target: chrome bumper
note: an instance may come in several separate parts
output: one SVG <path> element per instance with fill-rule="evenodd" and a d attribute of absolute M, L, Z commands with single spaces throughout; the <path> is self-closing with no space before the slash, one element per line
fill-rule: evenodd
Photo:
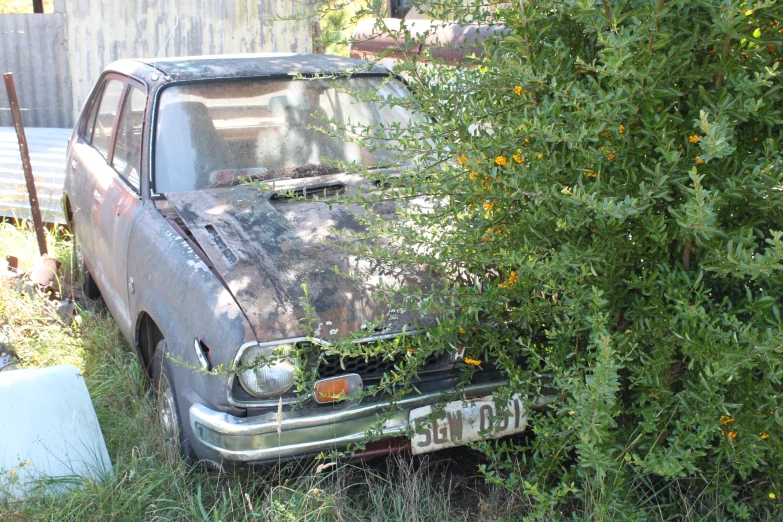
<path fill-rule="evenodd" d="M 437 403 L 441 398 L 441 393 L 431 393 L 404 398 L 397 402 L 393 411 L 388 412 L 389 403 L 361 404 L 348 407 L 338 403 L 332 412 L 323 407 L 317 410 L 298 410 L 283 412 L 279 420 L 276 413 L 268 413 L 256 416 L 241 418 L 214 411 L 198 403 L 193 404 L 189 410 L 191 427 L 198 443 L 216 452 L 224 459 L 243 462 L 258 461 L 312 454 L 333 449 L 344 449 L 348 444 L 366 441 L 366 432 L 372 429 L 377 429 L 379 420 L 383 419 L 381 430 L 383 438 L 405 435 L 408 425 L 409 412 L 414 408 Z M 504 383 L 499 382 L 468 386 L 464 389 L 465 397 L 479 397 L 489 395 Z M 537 407 L 539 397 L 531 407 Z"/>

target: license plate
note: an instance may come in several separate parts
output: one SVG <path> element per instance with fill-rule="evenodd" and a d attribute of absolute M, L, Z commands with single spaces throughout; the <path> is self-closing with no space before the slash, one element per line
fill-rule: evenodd
<path fill-rule="evenodd" d="M 468 401 L 454 401 L 446 404 L 442 410 L 433 414 L 433 406 L 424 406 L 410 411 L 409 424 L 416 432 L 411 439 L 411 450 L 413 454 L 421 454 L 464 444 L 468 442 L 520 433 L 526 429 L 526 418 L 523 403 L 519 396 L 515 396 L 510 400 L 505 414 L 501 414 L 493 424 L 493 418 L 498 414 L 494 399 L 490 396 Z"/>

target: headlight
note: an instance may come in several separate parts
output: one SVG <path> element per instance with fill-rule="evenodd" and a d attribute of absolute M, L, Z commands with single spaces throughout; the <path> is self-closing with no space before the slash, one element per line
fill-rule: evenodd
<path fill-rule="evenodd" d="M 269 398 L 278 396 L 289 390 L 294 383 L 297 367 L 294 351 L 294 346 L 290 344 L 268 346 L 252 346 L 246 349 L 240 357 L 237 375 L 243 388 L 250 394 L 259 398 Z"/>

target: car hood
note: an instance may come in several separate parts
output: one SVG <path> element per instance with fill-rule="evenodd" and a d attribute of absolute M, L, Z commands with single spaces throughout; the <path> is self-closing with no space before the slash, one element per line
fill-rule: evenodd
<path fill-rule="evenodd" d="M 213 269 L 222 279 L 245 314 L 258 340 L 262 342 L 308 336 L 328 340 L 346 337 L 352 332 L 364 331 L 369 335 L 392 333 L 416 327 L 432 319 L 411 311 L 412 305 L 394 292 L 391 301 L 373 299 L 373 294 L 383 287 L 394 289 L 428 286 L 434 282 L 426 269 L 404 269 L 383 264 L 377 260 L 359 257 L 336 245 L 335 240 L 348 234 L 365 231 L 361 221 L 364 211 L 357 205 L 330 204 L 312 200 L 290 200 L 248 185 L 168 194 L 167 197 L 202 250 Z M 312 180 L 296 180 L 299 186 L 343 185 L 353 190 L 368 185 L 355 176 L 335 175 Z M 388 202 L 376 205 L 374 211 L 384 219 L 395 219 L 398 203 Z"/>

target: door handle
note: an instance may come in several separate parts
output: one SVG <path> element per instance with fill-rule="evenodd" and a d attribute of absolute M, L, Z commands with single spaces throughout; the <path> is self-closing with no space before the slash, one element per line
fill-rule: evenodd
<path fill-rule="evenodd" d="M 101 203 L 103 199 L 103 197 L 101 193 L 97 190 L 96 189 L 93 193 L 93 196 L 95 200 L 99 203 Z"/>
<path fill-rule="evenodd" d="M 76 160 L 72 160 L 71 162 L 72 170 L 75 171 L 78 165 L 77 161 Z"/>

